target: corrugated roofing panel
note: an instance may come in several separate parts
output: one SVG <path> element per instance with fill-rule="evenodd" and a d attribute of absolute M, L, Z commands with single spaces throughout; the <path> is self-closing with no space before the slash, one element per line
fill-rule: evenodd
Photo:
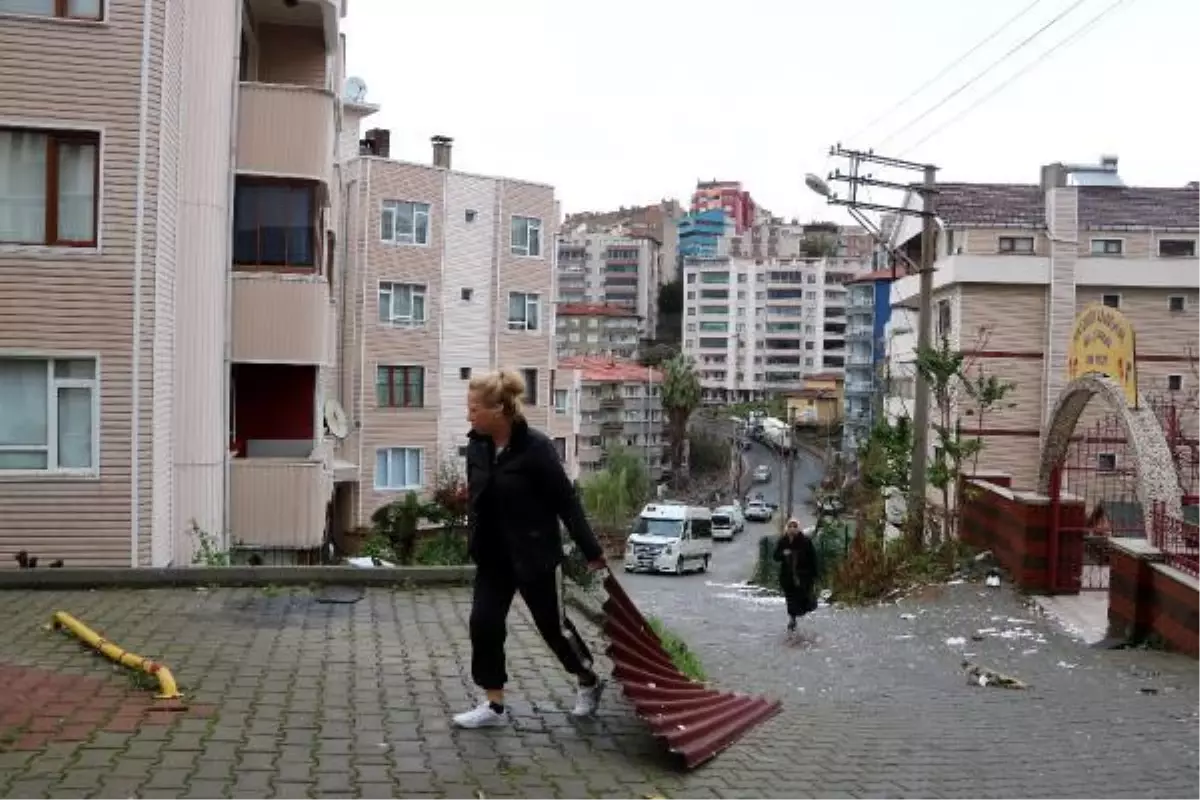
<path fill-rule="evenodd" d="M 781 701 L 742 694 L 716 691 L 683 675 L 674 665 L 658 638 L 614 576 L 610 574 L 604 579 L 608 597 L 604 605 L 606 634 L 610 642 L 607 652 L 614 665 L 613 674 L 640 717 L 648 723 L 653 733 L 664 740 L 671 751 L 679 754 L 688 769 L 704 763 L 735 742 L 749 730 L 781 711 Z"/>

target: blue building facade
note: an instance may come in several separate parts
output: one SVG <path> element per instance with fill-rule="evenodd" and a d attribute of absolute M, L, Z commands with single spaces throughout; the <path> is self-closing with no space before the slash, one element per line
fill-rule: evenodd
<path fill-rule="evenodd" d="M 707 258 L 715 257 L 723 253 L 722 243 L 730 223 L 723 209 L 714 209 L 706 211 L 691 212 L 678 221 L 679 253 L 682 258 L 694 257 Z"/>
<path fill-rule="evenodd" d="M 846 337 L 847 351 L 845 363 L 843 453 L 852 460 L 856 454 L 859 446 L 869 435 L 878 413 L 884 387 L 883 368 L 887 358 L 886 343 L 886 327 L 891 315 L 890 290 L 893 274 L 889 271 L 876 271 L 863 276 L 847 284 L 847 318 Z"/>

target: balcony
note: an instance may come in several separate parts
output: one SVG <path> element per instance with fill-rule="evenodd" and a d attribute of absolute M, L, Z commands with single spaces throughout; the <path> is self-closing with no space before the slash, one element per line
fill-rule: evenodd
<path fill-rule="evenodd" d="M 239 91 L 237 167 L 238 171 L 257 175 L 316 181 L 327 187 L 332 180 L 335 145 L 335 122 L 336 96 L 328 90 L 304 86 L 242 82 Z"/>
<path fill-rule="evenodd" d="M 246 0 L 245 7 L 257 25 L 265 24 L 285 26 L 293 28 L 320 28 L 326 51 L 335 54 L 338 50 L 339 26 L 343 0 L 298 0 L 292 3 L 282 3 L 277 0 Z"/>
<path fill-rule="evenodd" d="M 874 393 L 875 389 L 874 385 L 868 382 L 846 382 L 844 389 L 845 394 L 850 395 L 869 395 Z"/>
<path fill-rule="evenodd" d="M 327 505 L 332 495 L 333 477 L 320 460 L 262 457 L 234 458 L 231 463 L 231 533 L 234 541 L 243 546 L 306 549 L 320 547 L 324 539 Z"/>
<path fill-rule="evenodd" d="M 623 409 L 625 402 L 624 398 L 619 396 L 606 396 L 599 399 L 599 408 L 607 410 L 618 409 Z"/>
<path fill-rule="evenodd" d="M 845 338 L 850 341 L 857 341 L 870 340 L 873 336 L 873 328 L 864 326 L 851 326 L 846 329 Z"/>
<path fill-rule="evenodd" d="M 273 273 L 235 273 L 233 277 L 233 327 L 232 360 L 236 362 L 268 362 L 288 364 L 330 364 L 329 344 L 332 318 L 329 284 L 320 276 L 303 276 Z"/>

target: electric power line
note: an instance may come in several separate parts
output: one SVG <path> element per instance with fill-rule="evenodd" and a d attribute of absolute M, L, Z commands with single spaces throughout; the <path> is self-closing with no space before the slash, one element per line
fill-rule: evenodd
<path fill-rule="evenodd" d="M 906 124 L 896 129 L 874 148 L 878 150 L 894 139 L 900 133 L 906 130 L 926 117 L 960 94 L 1013 55 L 1018 52 L 1081 5 L 1088 0 L 1076 0 L 1072 4 L 1024 39 L 987 67 L 962 84 L 941 100 L 911 120 Z"/>
<path fill-rule="evenodd" d="M 856 139 L 887 117 L 916 97 L 947 74 L 953 69 L 993 40 L 1001 33 L 1039 4 L 1043 0 L 1034 0 L 1029 5 L 1010 18 L 986 37 L 908 95 L 877 116 L 849 137 L 844 137 L 843 141 L 850 141 Z"/>
<path fill-rule="evenodd" d="M 1116 0 L 1074 32 L 1044 52 L 1036 59 L 1003 81 L 957 114 L 936 127 L 901 153 L 898 157 L 905 157 L 918 147 L 986 102 L 1057 51 L 1079 39 L 1106 16 L 1129 0 Z"/>

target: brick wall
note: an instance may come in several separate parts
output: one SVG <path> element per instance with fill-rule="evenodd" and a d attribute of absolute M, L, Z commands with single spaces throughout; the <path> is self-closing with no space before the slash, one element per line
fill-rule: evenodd
<path fill-rule="evenodd" d="M 1200 583 L 1194 578 L 1170 566 L 1156 562 L 1161 558 L 1161 553 L 1146 541 L 1113 539 L 1110 557 L 1110 585 L 1108 618 L 1110 635 L 1136 642 L 1151 638 L 1159 639 L 1167 648 L 1196 657 L 1200 655 L 1197 630 L 1200 625 Z"/>
<path fill-rule="evenodd" d="M 1079 565 L 1082 558 L 1082 537 L 1062 535 L 1058 554 L 1053 554 L 1049 534 L 1054 510 L 1049 498 L 1030 492 L 1016 491 L 988 480 L 974 478 L 965 480 L 960 535 L 965 542 L 980 550 L 990 550 L 1013 582 L 1023 590 L 1040 593 L 1078 593 Z M 1083 501 L 1064 499 L 1059 503 L 1060 528 L 1082 528 L 1086 518 Z M 1058 587 L 1052 586 L 1051 557 L 1057 557 L 1060 565 Z"/>

